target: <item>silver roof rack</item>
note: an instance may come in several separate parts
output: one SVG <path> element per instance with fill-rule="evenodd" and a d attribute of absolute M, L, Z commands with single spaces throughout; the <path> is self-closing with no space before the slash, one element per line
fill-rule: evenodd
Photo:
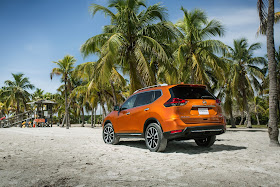
<path fill-rule="evenodd" d="M 139 89 L 134 92 L 135 93 L 142 90 L 150 88 L 159 87 L 164 86 L 168 86 L 168 84 L 164 83 L 162 84 L 154 85 L 146 87 Z"/>

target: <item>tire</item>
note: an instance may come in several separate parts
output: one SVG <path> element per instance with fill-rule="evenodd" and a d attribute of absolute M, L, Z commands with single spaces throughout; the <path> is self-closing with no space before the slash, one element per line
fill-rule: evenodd
<path fill-rule="evenodd" d="M 195 139 L 196 144 L 201 147 L 210 147 L 214 144 L 216 139 L 216 135 L 212 135 L 214 136 L 209 136 L 205 138 L 199 139 Z"/>
<path fill-rule="evenodd" d="M 110 144 L 114 145 L 119 143 L 119 139 L 121 139 L 115 134 L 113 126 L 111 123 L 107 123 L 107 125 L 106 123 L 103 129 L 103 140 L 106 144 Z"/>
<path fill-rule="evenodd" d="M 161 127 L 156 123 L 153 123 L 149 124 L 145 132 L 145 140 L 147 148 L 152 152 L 160 152 L 164 151 L 167 145 L 167 140 L 163 135 L 163 133 Z"/>

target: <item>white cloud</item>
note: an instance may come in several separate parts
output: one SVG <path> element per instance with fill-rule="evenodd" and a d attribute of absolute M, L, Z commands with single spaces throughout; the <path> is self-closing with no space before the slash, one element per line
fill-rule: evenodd
<path fill-rule="evenodd" d="M 258 14 L 256 8 L 245 8 L 237 10 L 235 9 L 237 8 L 231 9 L 233 8 L 224 8 L 216 11 L 214 13 L 215 16 L 209 16 L 210 18 L 214 18 L 219 20 L 223 22 L 223 24 L 229 27 L 237 27 L 247 25 L 247 26 L 252 25 L 258 25 Z"/>
<path fill-rule="evenodd" d="M 259 21 L 257 9 L 255 7 L 249 8 L 241 8 L 237 9 L 235 6 L 234 8 L 224 7 L 224 8 L 213 10 L 209 12 L 208 13 L 210 19 L 216 19 L 222 22 L 222 23 L 225 27 L 226 32 L 224 38 L 218 38 L 226 44 L 232 46 L 234 38 L 235 39 L 239 39 L 243 37 L 247 38 L 248 39 L 248 43 L 250 44 L 258 42 L 262 44 L 262 48 L 256 51 L 255 55 L 258 56 L 262 56 L 266 54 L 266 37 L 261 35 L 259 36 L 256 35 L 259 25 Z"/>

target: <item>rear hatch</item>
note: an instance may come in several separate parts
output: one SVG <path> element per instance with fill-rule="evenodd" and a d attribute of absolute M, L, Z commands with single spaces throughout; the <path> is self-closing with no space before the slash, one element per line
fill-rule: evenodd
<path fill-rule="evenodd" d="M 179 85 L 169 89 L 172 98 L 177 98 L 185 101 L 185 104 L 179 105 L 181 106 L 176 106 L 176 112 L 180 117 L 182 121 L 188 124 L 201 123 L 219 123 L 223 121 L 223 118 L 221 114 L 221 108 L 219 105 L 219 100 L 216 99 L 216 97 L 206 90 L 205 86 L 195 85 Z"/>

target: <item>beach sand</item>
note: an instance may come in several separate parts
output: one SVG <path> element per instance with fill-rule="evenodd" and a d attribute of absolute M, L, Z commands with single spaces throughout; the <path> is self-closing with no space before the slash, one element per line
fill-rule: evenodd
<path fill-rule="evenodd" d="M 197 147 L 193 140 L 187 141 L 170 141 L 165 153 L 152 153 L 146 147 L 143 139 L 121 139 L 120 145 L 107 145 L 103 143 L 101 127 L 93 128 L 83 127 L 73 127 L 68 130 L 60 127 L 44 128 L 22 128 L 15 127 L 11 128 L 0 129 L 0 186 L 115 186 L 280 186 L 280 148 L 272 148 L 268 146 L 269 142 L 267 129 L 229 129 L 225 134 L 217 136 L 217 142 L 210 148 Z"/>

